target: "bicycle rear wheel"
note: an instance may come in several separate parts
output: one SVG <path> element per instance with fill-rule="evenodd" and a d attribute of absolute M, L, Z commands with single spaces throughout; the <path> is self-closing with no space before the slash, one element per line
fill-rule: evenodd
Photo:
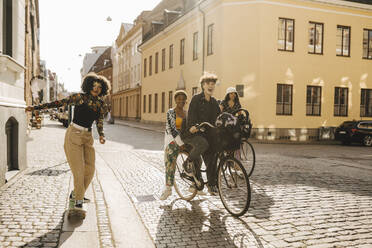
<path fill-rule="evenodd" d="M 181 151 L 183 152 L 180 152 L 177 158 L 175 171 L 175 175 L 174 186 L 176 191 L 180 198 L 189 201 L 193 199 L 197 193 L 196 187 L 192 187 L 194 186 L 194 182 L 192 178 L 185 173 L 183 166 L 183 164 L 186 160 L 188 156 L 187 152 Z"/>
<path fill-rule="evenodd" d="M 247 211 L 250 205 L 251 193 L 249 178 L 245 170 L 240 161 L 232 157 L 228 157 L 219 164 L 218 171 L 218 187 L 220 198 L 224 206 L 231 215 L 238 217 L 244 215 Z"/>
<path fill-rule="evenodd" d="M 241 145 L 239 151 L 238 149 L 235 153 L 235 157 L 241 162 L 247 173 L 247 174 L 249 178 L 252 174 L 254 170 L 255 166 L 255 151 L 252 145 L 249 141 L 245 140 L 244 140 Z"/>

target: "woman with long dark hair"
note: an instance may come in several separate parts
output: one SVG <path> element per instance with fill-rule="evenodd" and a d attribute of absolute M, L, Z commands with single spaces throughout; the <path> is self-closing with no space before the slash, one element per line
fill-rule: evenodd
<path fill-rule="evenodd" d="M 220 106 L 221 112 L 233 113 L 241 108 L 241 104 L 240 103 L 238 94 L 235 88 L 233 87 L 229 87 L 226 92 L 225 98 L 224 99 L 221 103 Z"/>
<path fill-rule="evenodd" d="M 109 83 L 107 79 L 94 73 L 89 73 L 84 77 L 81 88 L 83 93 L 76 93 L 64 99 L 35 106 L 28 106 L 25 111 L 29 111 L 53 108 L 64 107 L 71 105 L 75 106 L 73 119 L 65 134 L 64 150 L 74 179 L 74 189 L 70 196 L 70 207 L 69 216 L 75 214 L 81 218 L 85 218 L 86 212 L 83 208 L 83 203 L 89 200 L 83 197 L 94 175 L 95 169 L 95 151 L 93 145 L 94 142 L 91 130 L 93 122 L 95 121 L 99 135 L 99 140 L 101 144 L 105 144 L 105 138 L 103 128 L 103 120 L 108 108 L 102 98 L 109 92 Z"/>

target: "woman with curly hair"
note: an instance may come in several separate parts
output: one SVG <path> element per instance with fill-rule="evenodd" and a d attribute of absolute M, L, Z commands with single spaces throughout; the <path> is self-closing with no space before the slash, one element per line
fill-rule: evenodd
<path fill-rule="evenodd" d="M 95 151 L 93 145 L 94 142 L 91 130 L 93 122 L 95 121 L 99 135 L 99 140 L 101 144 L 105 144 L 105 138 L 103 128 L 103 121 L 107 107 L 102 98 L 109 92 L 109 83 L 107 79 L 94 73 L 89 73 L 84 78 L 81 88 L 83 93 L 76 93 L 64 99 L 35 106 L 28 106 L 25 111 L 29 111 L 53 108 L 64 107 L 71 105 L 75 105 L 73 119 L 65 134 L 64 148 L 65 154 L 73 175 L 74 183 L 74 189 L 70 196 L 70 208 L 72 208 L 72 212 L 77 214 L 83 218 L 85 218 L 86 211 L 83 208 L 83 203 L 90 201 L 84 197 L 85 193 L 92 180 L 95 170 Z"/>

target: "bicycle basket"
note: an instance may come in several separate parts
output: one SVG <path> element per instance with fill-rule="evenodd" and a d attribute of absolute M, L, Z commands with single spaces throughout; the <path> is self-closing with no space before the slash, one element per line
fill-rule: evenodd
<path fill-rule="evenodd" d="M 241 128 L 237 118 L 232 115 L 228 113 L 221 113 L 217 118 L 216 123 L 216 127 L 217 127 L 215 132 L 216 140 L 214 145 L 216 146 L 218 151 L 229 151 L 239 149 L 241 138 Z"/>

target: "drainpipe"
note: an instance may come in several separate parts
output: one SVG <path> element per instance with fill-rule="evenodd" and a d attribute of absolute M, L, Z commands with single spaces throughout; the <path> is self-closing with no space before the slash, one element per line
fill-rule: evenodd
<path fill-rule="evenodd" d="M 198 6 L 199 10 L 202 14 L 203 18 L 203 28 L 202 35 L 203 39 L 202 52 L 202 75 L 203 75 L 205 68 L 205 11 L 204 13 L 201 9 L 201 4 L 207 0 L 204 0 L 200 2 Z"/>
<path fill-rule="evenodd" d="M 138 45 L 137 47 L 137 52 L 141 54 L 140 70 L 141 86 L 139 90 L 139 114 L 138 118 L 141 122 L 142 116 L 142 97 L 143 99 L 142 94 L 142 72 L 143 72 L 142 68 L 143 64 L 141 63 L 143 63 L 142 58 L 142 50 Z M 141 39 L 141 45 L 143 41 Z M 142 36 L 143 38 L 143 35 Z"/>

